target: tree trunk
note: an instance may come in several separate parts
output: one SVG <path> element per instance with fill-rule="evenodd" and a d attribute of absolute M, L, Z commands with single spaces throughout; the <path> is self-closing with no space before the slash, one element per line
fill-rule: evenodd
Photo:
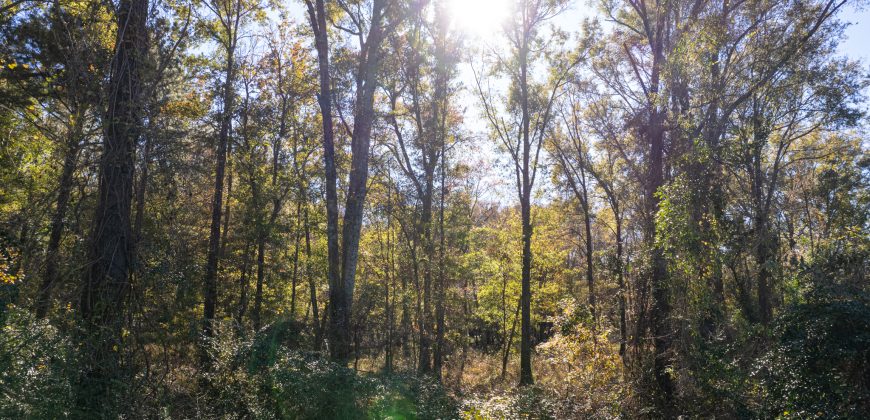
<path fill-rule="evenodd" d="M 335 161 L 335 153 L 332 111 L 332 97 L 330 72 L 328 30 L 324 0 L 314 0 L 314 3 L 306 0 L 309 16 L 309 22 L 313 30 L 318 60 L 319 90 L 318 101 L 322 119 L 327 221 L 327 246 L 328 254 L 327 275 L 330 293 L 329 299 L 330 305 L 331 332 L 330 337 L 333 342 L 330 352 L 334 360 L 347 361 L 349 338 L 346 333 L 334 339 L 332 333 L 343 326 L 343 315 L 345 295 L 341 281 L 340 254 L 338 232 L 337 177 Z"/>
<path fill-rule="evenodd" d="M 342 235 L 341 260 L 342 277 L 338 289 L 331 293 L 333 352 L 333 357 L 339 361 L 347 361 L 350 350 L 352 305 L 364 205 L 367 189 L 370 138 L 374 119 L 373 98 L 377 86 L 376 77 L 380 66 L 381 44 L 383 37 L 382 21 L 384 13 L 385 0 L 374 0 L 372 7 L 372 16 L 369 32 L 363 48 L 365 53 L 358 68 L 358 78 L 355 106 L 353 131 L 351 145 L 352 153 Z"/>
<path fill-rule="evenodd" d="M 384 371 L 391 374 L 393 366 L 393 348 L 394 314 L 395 308 L 391 300 L 391 290 L 393 279 L 392 273 L 393 269 L 392 242 L 391 244 L 392 226 L 392 220 L 391 215 L 392 209 L 391 194 L 391 190 L 387 189 L 386 220 L 386 227 L 385 266 L 384 270 L 385 274 L 384 290 L 385 294 L 384 302 L 385 306 L 387 328 L 386 337 L 385 352 Z"/>
<path fill-rule="evenodd" d="M 583 195 L 582 206 L 584 214 L 585 240 L 586 264 L 586 272 L 588 291 L 588 302 L 593 321 L 593 331 L 597 331 L 597 327 L 598 321 L 596 309 L 596 301 L 594 281 L 593 260 L 593 242 L 591 230 L 591 218 L 589 202 L 588 203 L 587 183 L 584 178 L 582 181 L 582 193 Z"/>
<path fill-rule="evenodd" d="M 530 36 L 528 26 L 524 19 L 523 24 L 522 45 L 519 52 L 521 103 L 522 109 L 522 154 L 521 195 L 522 247 L 521 308 L 522 318 L 521 327 L 520 377 L 519 382 L 521 386 L 534 384 L 531 365 L 531 338 L 532 332 L 530 306 L 531 296 L 531 266 L 532 262 L 531 245 L 533 230 L 531 223 L 531 200 L 530 157 L 531 151 L 529 97 L 528 90 L 528 44 Z"/>
<path fill-rule="evenodd" d="M 522 273 L 521 310 L 522 313 L 521 332 L 521 347 L 520 385 L 529 385 L 533 384 L 533 380 L 531 368 L 531 337 L 532 333 L 531 328 L 530 306 L 531 294 L 530 286 L 531 264 L 531 246 L 532 228 L 530 218 L 530 205 L 526 195 L 522 210 L 523 240 Z"/>
<path fill-rule="evenodd" d="M 226 166 L 228 145 L 232 119 L 234 94 L 233 95 L 234 71 L 234 50 L 231 46 L 227 52 L 226 75 L 223 96 L 223 105 L 216 157 L 216 163 L 210 233 L 206 267 L 204 281 L 204 321 L 203 332 L 206 337 L 212 337 L 218 296 L 217 279 L 220 254 L 220 242 L 224 181 L 224 175 Z"/>
<path fill-rule="evenodd" d="M 57 281 L 58 264 L 60 245 L 64 228 L 64 220 L 71 195 L 74 175 L 78 160 L 80 133 L 78 128 L 80 123 L 77 117 L 74 122 L 74 126 L 70 131 L 68 140 L 64 148 L 64 161 L 61 174 L 55 210 L 51 220 L 49 241 L 46 250 L 45 270 L 42 284 L 39 290 L 35 311 L 37 318 L 44 318 L 50 306 L 52 290 Z"/>
<path fill-rule="evenodd" d="M 657 388 L 656 404 L 662 416 L 673 417 L 674 406 L 673 395 L 673 383 L 669 372 L 671 365 L 671 338 L 672 332 L 669 324 L 670 310 L 667 263 L 662 250 L 656 243 L 656 216 L 660 202 L 657 192 L 664 184 L 664 112 L 658 103 L 659 99 L 661 73 L 664 65 L 665 28 L 668 12 L 658 11 L 655 17 L 655 32 L 651 33 L 649 41 L 652 57 L 649 87 L 649 120 L 644 130 L 649 143 L 648 172 L 646 199 L 648 203 L 647 214 L 648 221 L 646 240 L 650 248 L 651 275 L 650 284 L 652 291 L 652 306 L 649 316 L 653 335 L 654 355 L 654 376 Z"/>
<path fill-rule="evenodd" d="M 248 302 L 248 294 L 249 284 L 248 275 L 250 266 L 251 252 L 252 245 L 251 247 L 250 241 L 245 247 L 239 282 L 239 293 L 240 295 L 239 302 L 235 319 L 239 332 L 244 331 L 243 324 L 244 316 L 247 310 Z"/>
<path fill-rule="evenodd" d="M 445 349 L 444 350 L 445 342 L 444 338 L 445 330 L 445 310 L 444 306 L 447 283 L 445 277 L 445 242 L 444 215 L 446 188 L 445 168 L 446 162 L 446 150 L 443 130 L 439 130 L 439 136 L 441 140 L 441 190 L 439 208 L 439 278 L 437 288 L 435 305 L 436 317 L 436 330 L 435 351 L 433 365 L 433 369 L 436 376 L 439 380 L 442 376 L 442 368 Z"/>
<path fill-rule="evenodd" d="M 422 196 L 422 209 L 420 223 L 421 236 L 423 241 L 425 259 L 423 266 L 423 280 L 422 313 L 420 319 L 420 342 L 418 366 L 419 373 L 428 375 L 432 370 L 431 347 L 432 327 L 432 313 L 431 309 L 432 291 L 432 259 L 434 251 L 431 232 L 433 199 L 432 195 L 433 187 L 432 178 L 427 172 L 425 189 Z"/>
<path fill-rule="evenodd" d="M 769 132 L 762 122 L 761 109 L 757 102 L 753 102 L 753 116 L 752 120 L 753 130 L 753 136 L 752 153 L 749 157 L 751 161 L 751 185 L 755 216 L 755 255 L 758 277 L 757 285 L 758 319 L 762 324 L 767 325 L 772 319 L 770 282 L 771 278 L 770 261 L 772 257 L 770 238 L 769 224 L 765 202 L 764 180 L 765 174 L 762 168 L 763 151 L 769 139 Z M 773 187 L 771 184 L 768 194 L 772 194 Z"/>
<path fill-rule="evenodd" d="M 772 276 L 770 267 L 772 258 L 770 234 L 767 225 L 767 221 L 762 219 L 757 222 L 758 233 L 756 253 L 756 264 L 758 268 L 758 286 L 757 293 L 759 317 L 759 321 L 765 325 L 769 324 L 772 318 L 771 298 L 770 281 Z"/>
<path fill-rule="evenodd" d="M 228 241 L 229 228 L 231 219 L 231 206 L 230 204 L 232 196 L 234 182 L 233 159 L 232 161 L 233 149 L 232 144 L 228 144 L 225 160 L 226 162 L 226 196 L 222 218 L 222 225 L 218 255 L 218 260 L 222 259 L 226 254 L 226 248 Z"/>
<path fill-rule="evenodd" d="M 669 293 L 667 281 L 667 263 L 664 257 L 662 249 L 656 244 L 655 237 L 656 228 L 655 215 L 659 206 L 659 199 L 656 193 L 663 184 L 663 155 L 664 135 L 662 125 L 662 117 L 658 111 L 653 111 L 649 128 L 650 134 L 650 144 L 649 173 L 647 199 L 650 203 L 649 214 L 650 225 L 647 234 L 647 240 L 651 247 L 651 281 L 653 305 L 650 315 L 650 320 L 653 334 L 654 354 L 654 374 L 659 393 L 657 401 L 661 414 L 667 417 L 671 417 L 673 409 L 673 383 L 669 372 L 671 364 L 671 337 L 672 333 L 669 326 L 670 310 Z"/>
<path fill-rule="evenodd" d="M 436 35 L 436 75 L 432 116 L 434 123 L 434 136 L 437 140 L 440 157 L 440 175 L 439 228 L 439 251 L 438 262 L 439 272 L 435 304 L 435 320 L 436 324 L 435 333 L 435 348 L 433 364 L 433 368 L 436 378 L 442 378 L 443 360 L 445 356 L 445 298 L 447 283 L 445 276 L 445 237 L 444 220 L 445 198 L 447 193 L 446 180 L 446 167 L 447 163 L 446 148 L 446 124 L 448 93 L 449 65 L 447 63 L 445 47 L 446 40 Z M 447 32 L 447 20 L 438 15 L 435 22 L 439 27 L 438 34 L 444 36 Z M 436 156 L 430 164 L 434 166 L 438 164 Z"/>
<path fill-rule="evenodd" d="M 619 353 L 625 363 L 626 357 L 626 345 L 628 340 L 627 333 L 626 310 L 626 290 L 623 269 L 623 258 L 622 220 L 617 207 L 615 208 L 616 230 L 616 266 L 615 268 L 618 280 L 619 294 L 620 340 L 620 344 Z"/>
<path fill-rule="evenodd" d="M 294 243 L 294 256 L 292 272 L 291 289 L 291 302 L 290 309 L 291 318 L 295 318 L 296 308 L 296 289 L 298 282 L 298 272 L 300 251 L 301 233 L 299 230 L 299 225 L 296 228 Z M 301 203 L 297 207 L 297 215 L 301 216 Z M 298 221 L 302 217 L 297 217 Z"/>
<path fill-rule="evenodd" d="M 305 254 L 306 258 L 305 265 L 305 273 L 308 280 L 310 292 L 310 300 L 311 304 L 314 330 L 315 349 L 319 349 L 322 341 L 322 329 L 320 326 L 316 287 L 314 278 L 311 274 L 310 265 L 311 254 L 310 235 L 309 217 L 307 199 L 304 208 L 304 224 L 305 246 Z"/>
<path fill-rule="evenodd" d="M 262 325 L 262 305 L 263 297 L 264 275 L 265 241 L 265 236 L 259 235 L 257 247 L 257 277 L 255 289 L 255 294 L 254 311 L 252 315 L 253 326 L 255 331 L 259 331 Z M 263 228 L 261 225 L 259 229 Z"/>
<path fill-rule="evenodd" d="M 132 238 L 131 223 L 132 188 L 135 163 L 135 147 L 142 130 L 141 94 L 142 90 L 141 71 L 148 52 L 147 16 L 148 12 L 148 0 L 121 0 L 117 10 L 117 27 L 116 48 L 108 91 L 108 104 L 103 152 L 100 163 L 99 186 L 89 253 L 89 266 L 85 271 L 79 310 L 85 329 L 83 354 L 92 356 L 83 361 L 83 374 L 77 387 L 76 405 L 88 417 L 110 417 L 116 401 L 112 397 L 112 383 L 121 379 L 119 360 L 123 345 L 121 329 L 124 318 L 124 303 L 129 287 L 129 272 L 132 258 L 130 254 Z"/>
<path fill-rule="evenodd" d="M 512 345 L 516 327 L 516 322 L 519 315 L 520 310 L 522 307 L 522 300 L 520 300 L 517 306 L 506 341 L 505 346 L 502 357 L 502 362 L 501 377 L 504 378 L 506 371 L 510 352 Z"/>
<path fill-rule="evenodd" d="M 150 179 L 150 166 L 153 143 L 152 135 L 146 135 L 143 151 L 142 167 L 138 187 L 136 191 L 136 205 L 133 228 L 133 255 L 134 261 L 138 264 L 139 259 L 138 254 L 138 247 L 142 239 L 142 232 L 144 221 L 145 202 L 147 194 L 147 185 Z M 135 266 L 132 268 L 135 272 L 139 268 Z"/>

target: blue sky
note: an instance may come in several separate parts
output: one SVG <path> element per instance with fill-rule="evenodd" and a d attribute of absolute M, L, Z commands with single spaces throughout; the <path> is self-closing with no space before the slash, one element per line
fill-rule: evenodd
<path fill-rule="evenodd" d="M 481 116 L 473 86 L 474 80 L 467 63 L 462 63 L 460 67 L 460 81 L 466 88 L 461 97 L 460 103 L 466 104 L 465 117 L 465 127 L 476 141 L 472 142 L 478 156 L 482 156 L 483 176 L 483 195 L 487 200 L 508 203 L 514 202 L 516 193 L 510 172 L 505 171 L 504 166 L 494 161 L 504 159 L 491 142 L 486 141 L 486 124 Z M 870 7 L 858 9 L 852 4 L 846 5 L 840 16 L 841 20 L 849 25 L 845 31 L 845 38 L 839 46 L 841 53 L 849 58 L 864 61 L 864 67 L 870 70 Z M 563 29 L 577 27 L 584 17 L 596 12 L 595 8 L 589 6 L 585 0 L 578 0 L 573 2 L 571 9 L 554 19 L 554 25 Z M 549 187 L 546 176 L 540 176 L 535 190 L 545 189 Z"/>
<path fill-rule="evenodd" d="M 843 20 L 851 24 L 846 30 L 846 39 L 840 46 L 843 53 L 848 56 L 855 59 L 862 59 L 867 65 L 870 60 L 870 8 L 865 8 L 862 10 L 857 10 L 853 7 L 849 7 L 843 16 Z"/>
<path fill-rule="evenodd" d="M 464 109 L 465 122 L 464 127 L 473 140 L 465 145 L 471 148 L 463 156 L 476 156 L 475 161 L 483 181 L 481 187 L 486 191 L 480 191 L 486 200 L 510 203 L 516 198 L 511 173 L 504 171 L 504 167 L 496 162 L 501 157 L 494 144 L 486 139 L 486 125 L 481 116 L 475 92 L 475 83 L 469 64 L 463 62 L 460 66 L 460 83 L 466 88 L 461 93 L 458 101 Z M 848 24 L 845 33 L 845 38 L 840 45 L 840 52 L 849 58 L 864 61 L 864 67 L 870 70 L 870 7 L 860 8 L 854 6 L 857 1 L 852 1 L 843 11 L 840 16 L 841 20 Z M 584 17 L 596 11 L 594 7 L 589 7 L 587 0 L 574 0 L 571 9 L 556 18 L 553 23 L 563 29 L 578 28 Z M 291 0 L 289 7 L 291 16 L 299 23 L 306 23 L 306 17 L 301 0 Z M 484 0 L 455 0 L 459 10 L 465 10 L 462 2 L 472 2 Z M 546 176 L 539 176 L 540 184 L 547 184 Z M 507 0 L 485 0 L 493 5 Z M 537 188 L 547 188 L 539 184 Z"/>

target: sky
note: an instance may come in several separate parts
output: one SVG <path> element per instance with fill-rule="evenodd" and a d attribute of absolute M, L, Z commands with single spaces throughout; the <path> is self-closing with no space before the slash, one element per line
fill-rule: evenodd
<path fill-rule="evenodd" d="M 513 180 L 513 174 L 505 169 L 503 154 L 498 152 L 493 142 L 487 140 L 486 124 L 481 114 L 476 92 L 474 75 L 470 63 L 462 63 L 459 67 L 459 83 L 465 88 L 460 92 L 457 102 L 464 111 L 464 127 L 468 140 L 462 155 L 476 159 L 472 164 L 480 168 L 482 181 L 482 199 L 508 204 L 515 201 L 516 192 Z M 848 25 L 845 31 L 845 38 L 839 46 L 841 54 L 851 59 L 863 61 L 864 67 L 870 70 L 870 7 L 856 8 L 856 1 L 848 3 L 839 18 Z M 497 8 L 508 3 L 508 0 L 447 0 L 460 26 L 475 28 L 476 33 L 468 34 L 473 37 L 490 38 L 498 32 L 498 28 L 490 24 L 495 17 L 500 15 Z M 570 9 L 554 19 L 553 24 L 565 30 L 579 27 L 584 18 L 594 13 L 594 8 L 588 6 L 588 1 L 576 0 Z M 289 10 L 291 15 L 297 22 L 305 23 L 307 18 L 300 0 L 290 0 Z M 538 177 L 538 187 L 547 188 L 547 176 L 543 174 Z"/>
<path fill-rule="evenodd" d="M 870 64 L 870 8 L 865 8 L 862 10 L 856 10 L 855 7 L 848 7 L 842 19 L 851 24 L 846 30 L 846 39 L 840 46 L 843 54 L 854 59 L 860 59 L 864 61 L 865 65 Z"/>
<path fill-rule="evenodd" d="M 504 160 L 504 153 L 499 153 L 493 143 L 487 141 L 486 123 L 480 114 L 475 88 L 475 79 L 469 63 L 462 63 L 460 67 L 460 83 L 466 88 L 460 97 L 459 103 L 465 107 L 465 127 L 471 137 L 482 167 L 487 168 L 482 177 L 483 199 L 509 205 L 516 201 L 516 190 L 511 172 L 505 169 Z M 870 72 L 870 7 L 857 10 L 853 3 L 846 5 L 840 17 L 842 21 L 848 25 L 844 33 L 845 38 L 839 45 L 841 54 L 852 59 L 861 61 Z M 574 1 L 573 7 L 554 19 L 553 24 L 563 29 L 578 28 L 583 19 L 592 16 L 595 11 L 585 0 Z M 548 177 L 539 175 L 536 188 L 539 192 L 550 188 Z M 473 2 L 488 3 L 489 7 L 504 0 L 453 0 L 460 5 L 464 2 Z M 491 36 L 486 28 L 482 36 Z M 465 18 L 474 22 L 475 16 Z M 480 7 L 471 7 L 476 10 Z"/>

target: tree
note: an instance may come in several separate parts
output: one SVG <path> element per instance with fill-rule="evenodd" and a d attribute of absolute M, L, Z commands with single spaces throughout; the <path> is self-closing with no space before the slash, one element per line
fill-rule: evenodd
<path fill-rule="evenodd" d="M 440 4 L 434 5 L 433 18 L 426 20 L 427 9 L 420 9 L 405 31 L 392 39 L 396 72 L 399 76 L 396 80 L 385 83 L 390 108 L 387 119 L 397 140 L 395 144 L 385 144 L 402 173 L 413 185 L 414 199 L 420 202 L 419 216 L 415 216 L 415 240 L 421 243 L 423 251 L 423 272 L 422 309 L 418 322 L 420 326 L 418 369 L 421 373 L 434 372 L 440 379 L 443 356 L 443 301 L 439 298 L 433 300 L 433 286 L 438 294 L 443 291 L 443 272 L 439 272 L 439 284 L 433 285 L 436 269 L 435 210 L 437 168 L 444 166 L 444 153 L 448 134 L 447 119 L 452 110 L 450 84 L 455 75 L 455 43 L 447 26 L 447 18 Z M 433 318 L 432 307 L 434 302 L 438 315 Z M 434 353 L 429 356 L 434 337 Z M 443 252 L 443 243 L 439 249 Z"/>
<path fill-rule="evenodd" d="M 542 53 L 540 46 L 547 42 L 542 39 L 542 26 L 565 8 L 565 1 L 517 1 L 510 23 L 505 25 L 505 33 L 511 49 L 509 58 L 496 55 L 497 71 L 508 76 L 511 84 L 510 93 L 504 100 L 504 109 L 499 106 L 489 89 L 485 90 L 480 74 L 476 74 L 478 93 L 484 108 L 484 112 L 493 134 L 508 151 L 512 160 L 521 210 L 523 247 L 521 310 L 521 342 L 520 385 L 529 385 L 533 383 L 531 368 L 531 270 L 532 266 L 531 243 L 533 232 L 531 217 L 531 196 L 539 165 L 540 152 L 552 121 L 553 104 L 565 80 L 565 68 L 558 69 L 548 85 L 542 86 L 534 82 L 531 65 Z"/>
<path fill-rule="evenodd" d="M 401 12 L 397 3 L 390 0 L 372 0 L 368 16 L 359 8 L 339 0 L 336 5 L 347 14 L 346 18 L 351 26 L 347 32 L 358 37 L 359 49 L 354 76 L 353 129 L 347 129 L 351 138 L 351 163 L 342 228 L 341 245 L 339 249 L 337 193 L 337 173 L 335 167 L 335 144 L 332 117 L 333 91 L 331 86 L 327 18 L 327 11 L 323 0 L 305 0 L 310 23 L 314 36 L 318 59 L 320 84 L 319 101 L 323 123 L 324 164 L 326 173 L 326 182 L 328 258 L 328 275 L 330 286 L 330 327 L 331 351 L 333 358 L 339 361 L 347 361 L 350 354 L 352 301 L 359 250 L 359 243 L 368 177 L 370 137 L 374 120 L 374 98 L 382 56 L 382 43 L 386 36 L 398 22 Z"/>
<path fill-rule="evenodd" d="M 587 288 L 588 289 L 588 304 L 593 323 L 593 331 L 597 327 L 596 294 L 595 289 L 593 260 L 592 213 L 592 197 L 590 192 L 592 188 L 591 159 L 588 155 L 589 146 L 582 133 L 585 128 L 581 124 L 580 108 L 581 104 L 574 95 L 567 95 L 570 101 L 560 113 L 564 124 L 564 140 L 556 137 L 552 139 L 554 152 L 561 172 L 575 198 L 579 202 L 583 215 Z"/>
<path fill-rule="evenodd" d="M 148 64 L 147 0 L 123 0 L 118 7 L 116 47 L 108 91 L 107 123 L 100 166 L 99 191 L 90 244 L 89 266 L 84 277 L 80 305 L 80 315 L 86 328 L 86 343 L 93 348 L 93 357 L 85 370 L 78 396 L 79 407 L 86 413 L 98 415 L 113 403 L 104 400 L 111 392 L 112 379 L 119 374 L 118 348 L 122 345 L 121 329 L 124 318 L 124 302 L 129 289 L 129 273 L 131 266 L 131 209 L 135 146 L 142 129 L 142 111 L 141 107 L 142 75 Z"/>
<path fill-rule="evenodd" d="M 217 280 L 221 246 L 221 224 L 224 200 L 224 182 L 235 97 L 234 87 L 236 76 L 236 53 L 243 26 L 257 8 L 258 4 L 239 0 L 213 0 L 215 1 L 202 3 L 213 15 L 216 21 L 203 20 L 203 27 L 219 44 L 224 56 L 224 80 L 221 88 L 222 108 L 219 117 L 219 129 L 217 137 L 214 182 L 208 250 L 204 281 L 204 308 L 203 312 L 204 322 L 203 331 L 206 338 L 213 337 L 218 295 Z"/>

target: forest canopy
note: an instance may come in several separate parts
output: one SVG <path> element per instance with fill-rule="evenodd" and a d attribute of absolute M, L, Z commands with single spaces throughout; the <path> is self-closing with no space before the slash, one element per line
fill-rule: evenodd
<path fill-rule="evenodd" d="M 867 133 L 869 64 L 843 52 L 850 14 L 868 5 L 858 0 L 0 0 L 0 418 L 451 419 L 690 418 L 866 418 L 870 412 L 870 142 Z"/>

